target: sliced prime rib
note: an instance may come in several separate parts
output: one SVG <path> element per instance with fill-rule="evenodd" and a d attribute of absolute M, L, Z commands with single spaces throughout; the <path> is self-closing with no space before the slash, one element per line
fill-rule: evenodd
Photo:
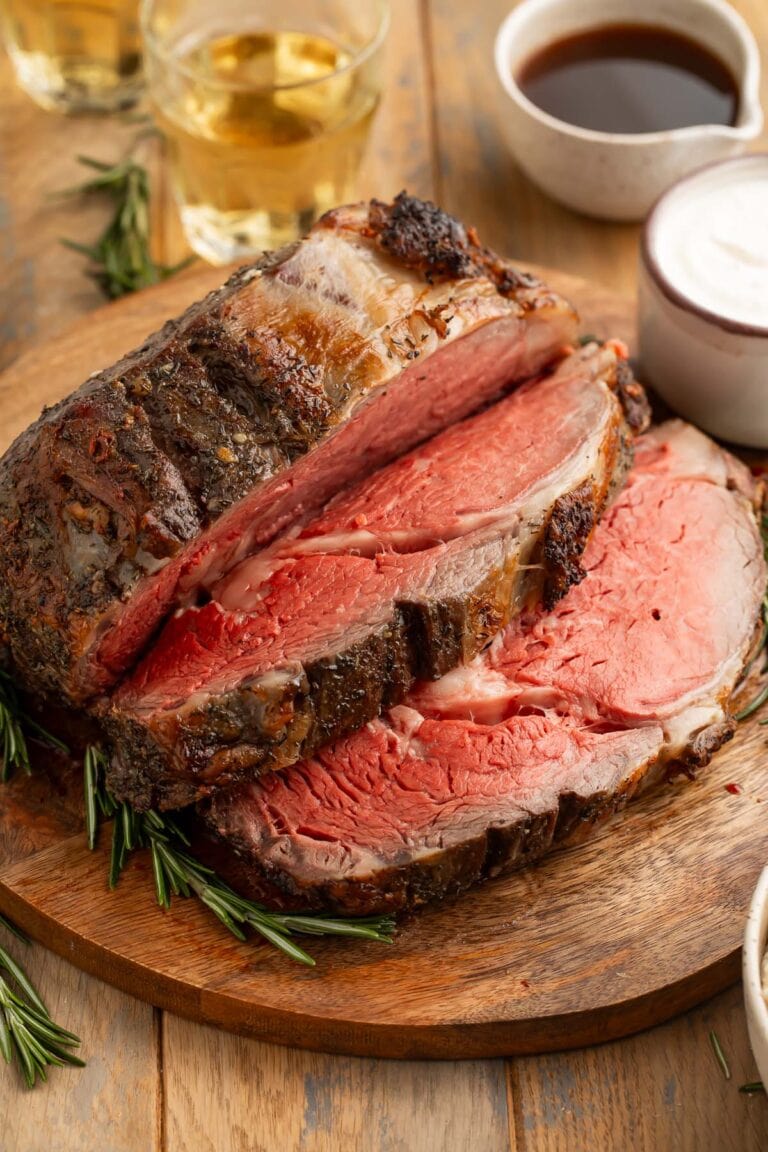
<path fill-rule="evenodd" d="M 575 338 L 577 320 L 569 304 L 480 245 L 474 233 L 429 203 L 402 194 L 391 204 L 376 202 L 334 210 L 319 221 L 306 239 L 243 270 L 110 368 L 93 376 L 69 398 L 49 409 L 12 445 L 0 464 L 0 629 L 23 685 L 79 704 L 109 688 L 130 665 L 172 607 L 293 521 L 322 506 L 332 494 L 539 371 Z"/>
<path fill-rule="evenodd" d="M 452 427 L 334 499 L 318 517 L 245 560 L 214 588 L 212 601 L 179 612 L 170 620 L 144 659 L 112 697 L 103 719 L 115 751 L 108 779 L 114 794 L 137 805 L 182 806 L 217 788 L 291 764 L 398 703 L 416 678 L 435 678 L 475 655 L 525 603 L 553 602 L 582 575 L 580 556 L 599 512 L 624 475 L 631 453 L 631 436 L 619 396 L 627 367 L 614 347 L 590 345 L 566 358 L 550 375 L 527 384 L 482 413 Z"/>
<path fill-rule="evenodd" d="M 535 859 L 578 829 L 586 829 L 678 764 L 700 767 L 734 731 L 728 701 L 753 641 L 767 576 L 754 508 L 758 493 L 746 469 L 692 427 L 673 421 L 641 439 L 628 484 L 596 530 L 585 557 L 588 577 L 551 610 L 520 617 L 478 658 L 435 683 L 418 685 L 403 705 L 302 764 L 210 799 L 202 807 L 206 831 L 199 847 L 237 890 L 275 906 L 366 913 L 411 907 Z"/>

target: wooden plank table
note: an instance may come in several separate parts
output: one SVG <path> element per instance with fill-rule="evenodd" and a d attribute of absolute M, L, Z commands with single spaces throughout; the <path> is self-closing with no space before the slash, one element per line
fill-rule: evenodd
<path fill-rule="evenodd" d="M 294 1152 L 464 1152 L 614 1150 L 757 1152 L 768 1147 L 768 1099 L 739 1095 L 737 1085 L 756 1076 L 738 987 L 663 1027 L 622 1042 L 565 1054 L 498 1061 L 430 1064 L 333 1057 L 272 1047 L 193 1024 L 134 1001 L 34 945 L 22 957 L 58 1020 L 82 1035 L 86 1070 L 54 1072 L 49 1085 L 27 1094 L 13 1072 L 0 1071 L 2 1152 Z M 492 38 L 509 0 L 462 6 L 447 0 L 394 0 L 386 92 L 361 180 L 361 194 L 393 195 L 402 187 L 431 197 L 477 226 L 486 242 L 518 258 L 558 267 L 634 293 L 638 229 L 580 219 L 544 198 L 521 176 L 503 143 L 501 107 L 491 61 Z M 137 129 L 115 120 L 66 120 L 41 112 L 15 89 L 6 60 L 0 60 L 0 255 L 0 365 L 102 302 L 97 289 L 82 273 L 81 260 L 57 243 L 62 236 L 91 240 L 104 218 L 104 205 L 54 198 L 52 194 L 82 178 L 74 158 L 79 151 L 117 159 Z M 155 183 L 154 222 L 158 258 L 171 262 L 185 253 L 167 187 L 158 142 L 141 146 Z M 740 8 L 768 54 L 768 10 L 764 0 L 737 0 Z M 709 1048 L 708 1033 L 714 1028 L 730 1061 L 733 1079 L 726 1081 Z"/>

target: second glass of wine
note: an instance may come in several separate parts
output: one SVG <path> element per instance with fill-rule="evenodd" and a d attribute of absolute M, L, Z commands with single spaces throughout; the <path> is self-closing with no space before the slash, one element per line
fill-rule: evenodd
<path fill-rule="evenodd" d="M 387 0 L 195 0 L 144 0 L 142 11 L 146 74 L 158 121 L 167 141 L 175 191 L 185 232 L 193 250 L 212 263 L 232 262 L 297 239 L 325 210 L 354 197 L 354 184 L 381 89 L 381 55 L 388 22 Z"/>
<path fill-rule="evenodd" d="M 140 96 L 142 83 L 138 7 L 138 0 L 0 0 L 0 29 L 20 86 L 45 109 L 68 113 L 112 112 L 130 107 Z"/>

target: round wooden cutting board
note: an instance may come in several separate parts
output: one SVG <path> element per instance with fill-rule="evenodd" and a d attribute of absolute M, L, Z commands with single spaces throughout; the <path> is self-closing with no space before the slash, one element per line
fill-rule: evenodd
<path fill-rule="evenodd" d="M 79 782 L 49 768 L 0 788 L 0 908 L 38 940 L 86 970 L 137 996 L 179 1014 L 279 1043 L 345 1053 L 399 1057 L 465 1058 L 539 1052 L 606 1041 L 655 1024 L 722 989 L 736 979 L 748 897 L 768 856 L 768 788 L 766 731 L 752 718 L 695 782 L 680 780 L 645 797 L 583 844 L 558 851 L 539 865 L 409 917 L 399 926 L 393 946 L 326 940 L 308 941 L 318 967 L 306 970 L 263 943 L 239 944 L 194 901 L 177 900 L 169 913 L 155 907 L 149 861 L 137 853 L 114 894 L 107 891 L 108 829 L 97 851 L 89 853 L 83 836 Z M 0 379 L 1 448 L 37 415 L 42 405 L 58 399 L 223 278 L 220 270 L 195 271 L 86 317 L 67 333 L 23 357 Z M 583 281 L 545 270 L 541 273 L 581 308 L 585 331 L 633 340 L 632 304 Z M 737 782 L 738 795 L 725 788 Z"/>

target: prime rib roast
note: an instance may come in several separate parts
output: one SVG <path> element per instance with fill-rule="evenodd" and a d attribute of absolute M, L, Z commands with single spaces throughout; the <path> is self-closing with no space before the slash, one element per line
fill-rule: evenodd
<path fill-rule="evenodd" d="M 480 244 L 475 233 L 433 205 L 401 193 L 392 203 L 373 201 L 328 212 L 302 241 L 260 259 L 41 416 L 0 460 L 0 649 L 21 688 L 97 722 L 110 747 L 109 788 L 139 808 L 197 805 L 196 845 L 235 888 L 272 906 L 365 914 L 406 909 L 526 862 L 604 817 L 664 773 L 704 763 L 734 729 L 728 702 L 751 643 L 765 585 L 765 566 L 755 512 L 760 492 L 746 469 L 700 433 L 674 421 L 640 439 L 636 466 L 622 488 L 650 411 L 618 342 L 579 346 L 576 314 L 566 301 Z"/>
<path fill-rule="evenodd" d="M 209 859 L 238 890 L 275 906 L 366 913 L 409 908 L 535 859 L 578 829 L 582 832 L 670 770 L 704 764 L 735 729 L 728 703 L 752 643 L 767 576 L 755 513 L 756 487 L 747 469 L 691 426 L 671 421 L 641 439 L 629 482 L 596 530 L 585 556 L 588 577 L 553 608 L 519 616 L 478 658 L 434 683 L 418 685 L 400 706 L 301 764 L 211 798 L 202 805 L 205 833 L 200 841 Z"/>
<path fill-rule="evenodd" d="M 513 384 L 539 371 L 577 336 L 576 314 L 564 300 L 480 245 L 474 233 L 434 206 L 403 194 L 394 201 L 341 208 L 324 216 L 303 241 L 238 272 L 224 285 L 40 417 L 13 445 L 0 464 L 0 624 L 17 675 L 28 689 L 80 705 L 107 691 L 128 669 L 175 604 L 187 601 L 287 525 L 318 509 L 336 492 L 488 402 Z"/>
<path fill-rule="evenodd" d="M 564 359 L 552 373 L 526 385 L 479 414 L 452 427 L 336 497 L 317 517 L 245 560 L 213 588 L 209 602 L 176 613 L 136 670 L 113 695 L 103 717 L 115 753 L 107 780 L 114 794 L 139 806 L 180 807 L 226 785 L 292 764 L 400 702 L 416 679 L 434 679 L 475 656 L 522 607 L 542 602 L 551 607 L 583 573 L 579 559 L 603 506 L 623 480 L 631 455 L 632 437 L 621 400 L 627 365 L 613 347 L 590 344 Z"/>

